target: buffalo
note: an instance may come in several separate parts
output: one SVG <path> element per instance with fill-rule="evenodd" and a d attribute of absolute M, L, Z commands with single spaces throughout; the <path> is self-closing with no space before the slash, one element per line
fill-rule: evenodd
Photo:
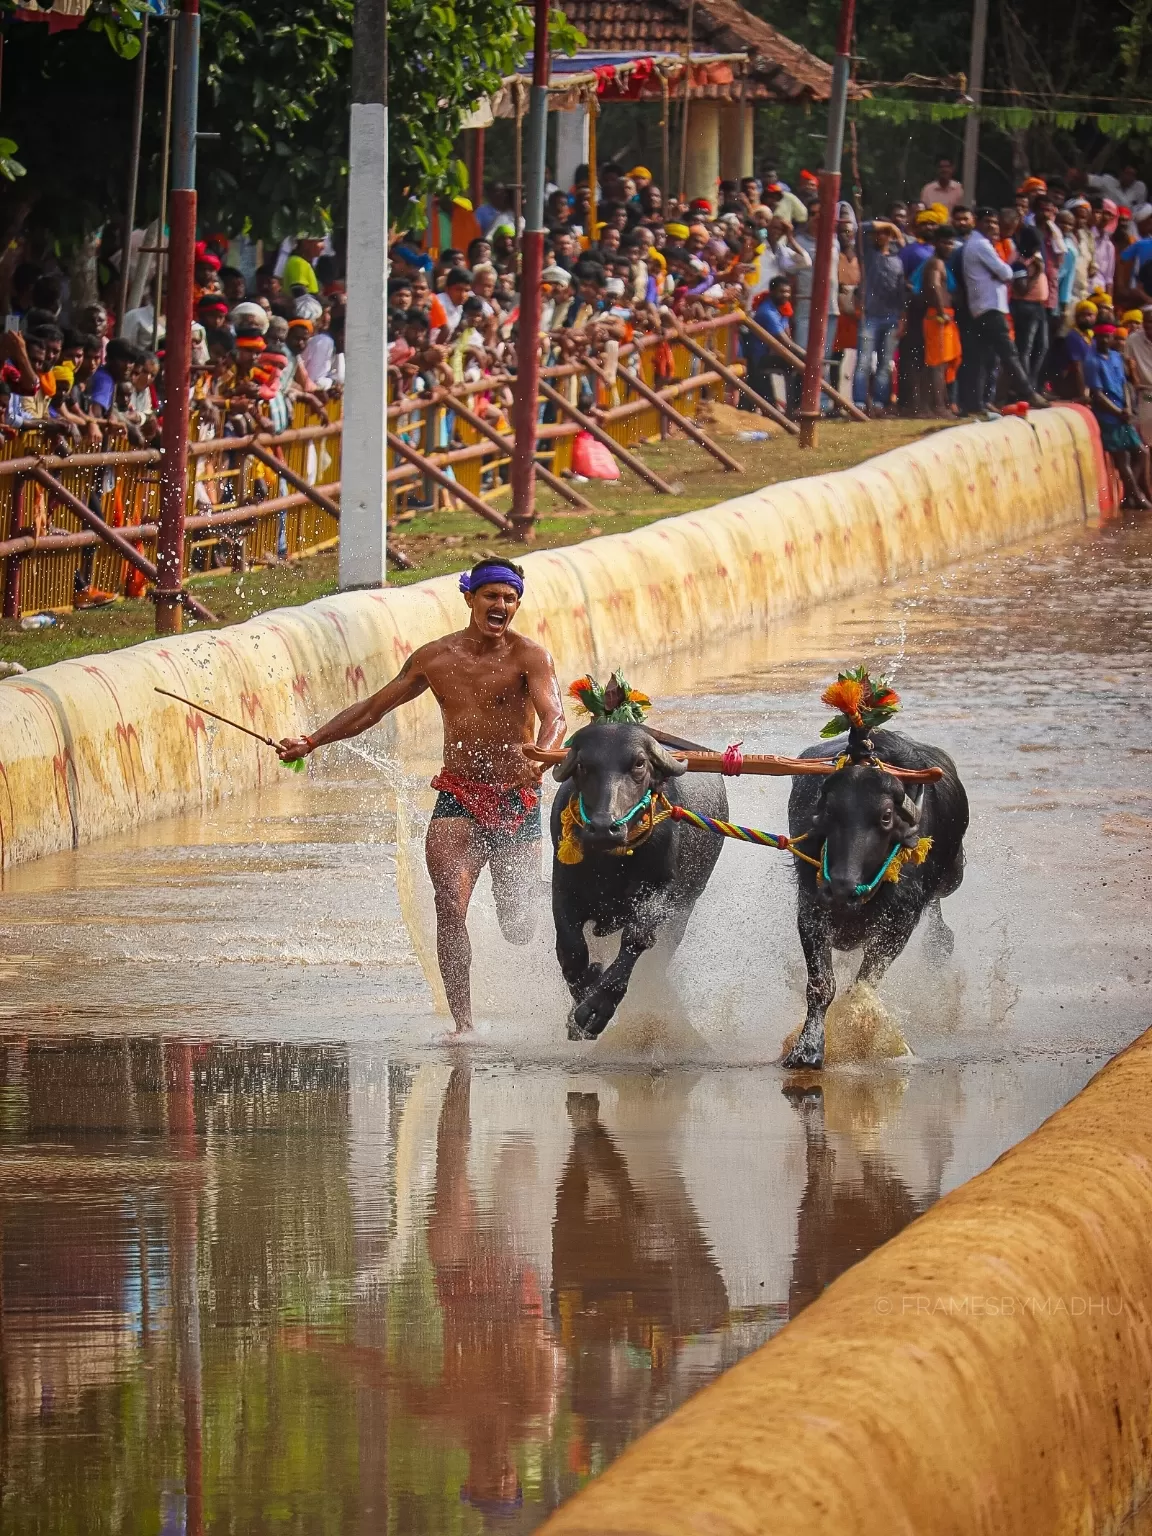
<path fill-rule="evenodd" d="M 823 744 L 802 752 L 804 759 L 846 755 L 849 762 L 826 777 L 797 777 L 790 795 L 788 808 L 790 839 L 816 860 L 816 866 L 797 860 L 797 922 L 808 973 L 806 1018 L 800 1034 L 783 1062 L 788 1068 L 821 1068 L 824 1060 L 824 1019 L 836 991 L 831 951 L 864 948 L 857 980 L 874 985 L 902 952 L 924 912 L 928 912 L 930 944 L 942 958 L 951 954 L 955 938 L 943 919 L 940 901 L 960 888 L 964 870 L 963 840 L 969 824 L 968 800 L 953 760 L 943 751 L 891 731 L 877 730 L 868 735 L 852 730 L 846 747 Z M 885 771 L 881 763 L 904 769 L 940 768 L 943 775 L 934 782 L 911 784 Z"/>
<path fill-rule="evenodd" d="M 574 1001 L 568 1020 L 569 1039 L 594 1040 L 606 1028 L 623 998 L 638 958 L 660 939 L 674 952 L 718 859 L 723 841 L 721 835 L 680 822 L 668 814 L 670 806 L 682 806 L 712 818 L 727 818 L 727 792 L 721 775 L 686 774 L 686 765 L 664 749 L 667 745 L 684 750 L 701 750 L 693 744 L 661 733 L 660 739 L 639 724 L 598 721 L 579 729 L 571 739 L 565 759 L 552 770 L 561 787 L 550 812 L 553 855 L 552 897 L 558 961 Z M 590 921 L 598 937 L 621 933 L 619 954 L 606 968 L 590 960 L 584 929 Z"/>

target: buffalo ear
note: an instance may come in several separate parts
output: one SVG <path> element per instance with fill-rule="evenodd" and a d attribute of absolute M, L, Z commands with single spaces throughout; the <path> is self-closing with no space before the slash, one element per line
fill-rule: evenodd
<path fill-rule="evenodd" d="M 646 746 L 651 768 L 658 777 L 665 779 L 682 776 L 687 770 L 687 762 L 673 756 L 659 743 L 648 736 Z"/>
<path fill-rule="evenodd" d="M 571 777 L 574 772 L 578 755 L 575 748 L 570 747 L 567 752 L 565 758 L 552 769 L 554 781 L 562 783 Z"/>
<path fill-rule="evenodd" d="M 923 786 L 920 786 L 918 799 L 914 800 L 906 793 L 902 791 L 899 799 L 894 798 L 894 818 L 897 831 L 902 845 L 907 848 L 915 848 L 920 838 L 920 826 L 923 804 Z"/>

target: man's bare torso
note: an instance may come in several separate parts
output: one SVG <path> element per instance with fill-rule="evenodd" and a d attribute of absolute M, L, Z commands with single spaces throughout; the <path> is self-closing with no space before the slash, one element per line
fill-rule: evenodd
<path fill-rule="evenodd" d="M 547 653 L 532 641 L 510 632 L 503 646 L 478 652 L 465 630 L 444 637 L 415 653 L 413 659 L 441 708 L 444 728 L 444 768 L 463 777 L 492 784 L 517 785 L 534 783 L 534 772 L 519 748 L 533 741 L 536 713 L 530 697 L 529 669 L 547 662 Z"/>

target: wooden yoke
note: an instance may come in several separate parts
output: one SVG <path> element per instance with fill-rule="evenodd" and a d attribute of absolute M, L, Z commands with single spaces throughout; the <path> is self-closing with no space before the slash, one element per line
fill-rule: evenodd
<path fill-rule="evenodd" d="M 755 754 L 742 756 L 738 773 L 756 776 L 802 776 L 829 775 L 837 771 L 835 760 L 794 758 Z M 726 761 L 724 753 L 681 751 L 669 748 L 669 755 L 686 762 L 689 772 L 723 773 Z M 943 770 L 936 766 L 925 769 L 904 769 L 879 761 L 873 765 L 905 782 L 918 783 L 936 782 L 943 777 Z M 566 751 L 555 749 L 548 750 L 526 745 L 520 749 L 532 762 L 553 766 L 563 761 L 567 755 Z"/>

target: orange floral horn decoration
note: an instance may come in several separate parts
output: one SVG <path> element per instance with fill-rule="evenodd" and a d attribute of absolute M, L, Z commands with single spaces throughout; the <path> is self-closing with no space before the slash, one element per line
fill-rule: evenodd
<path fill-rule="evenodd" d="M 831 738 L 848 731 L 870 731 L 882 725 L 900 710 L 900 698 L 883 677 L 873 682 L 865 666 L 861 666 L 840 675 L 821 695 L 822 702 L 838 712 L 821 732 L 822 738 Z"/>

